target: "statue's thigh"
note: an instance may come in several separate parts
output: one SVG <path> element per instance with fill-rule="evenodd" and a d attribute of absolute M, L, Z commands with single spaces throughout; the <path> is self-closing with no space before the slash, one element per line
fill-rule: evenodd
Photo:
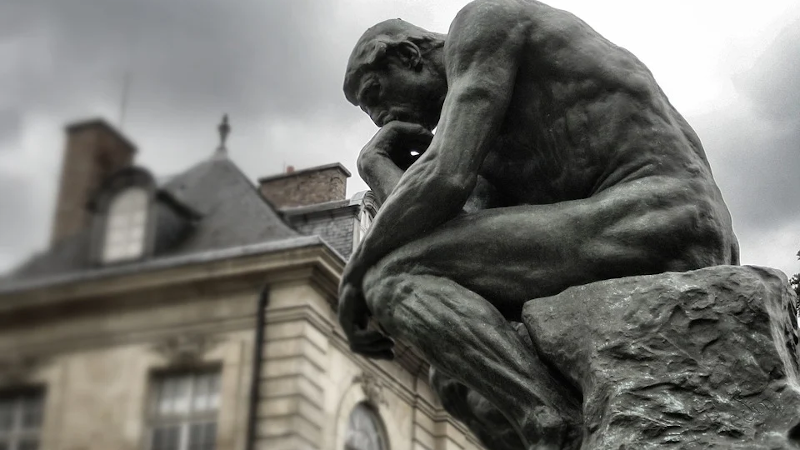
<path fill-rule="evenodd" d="M 627 183 L 590 198 L 547 205 L 528 205 L 491 209 L 462 215 L 444 224 L 429 234 L 394 251 L 378 264 L 382 273 L 393 275 L 433 275 L 449 279 L 489 300 L 509 318 L 514 318 L 526 300 L 556 294 L 568 287 L 608 278 L 661 272 L 667 270 L 687 270 L 725 262 L 725 233 L 716 216 L 714 208 L 695 196 L 688 195 L 683 187 L 669 180 L 665 182 Z"/>

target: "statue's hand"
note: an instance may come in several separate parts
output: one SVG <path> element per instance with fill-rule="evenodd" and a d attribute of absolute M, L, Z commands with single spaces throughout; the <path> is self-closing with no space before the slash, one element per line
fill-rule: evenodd
<path fill-rule="evenodd" d="M 392 349 L 395 341 L 376 330 L 366 328 L 370 313 L 365 299 L 361 289 L 343 279 L 340 289 L 338 312 L 339 321 L 349 342 L 351 351 L 369 358 L 390 360 L 394 358 L 394 353 Z"/>
<path fill-rule="evenodd" d="M 397 165 L 400 169 L 405 170 L 425 152 L 433 138 L 433 134 L 427 129 L 421 125 L 407 122 L 392 121 L 382 127 L 366 145 L 362 150 L 358 160 L 359 167 L 369 169 L 367 165 L 379 163 L 380 159 L 389 159 Z"/>

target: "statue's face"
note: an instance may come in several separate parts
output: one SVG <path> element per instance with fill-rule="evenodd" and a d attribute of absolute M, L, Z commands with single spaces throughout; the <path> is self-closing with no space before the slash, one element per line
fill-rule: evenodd
<path fill-rule="evenodd" d="M 433 130 L 438 122 L 446 92 L 446 80 L 443 80 L 432 71 L 427 69 L 415 70 L 404 65 L 397 60 L 391 60 L 380 70 L 367 71 L 361 78 L 357 94 L 358 105 L 380 127 L 394 120 L 416 123 L 424 126 Z"/>

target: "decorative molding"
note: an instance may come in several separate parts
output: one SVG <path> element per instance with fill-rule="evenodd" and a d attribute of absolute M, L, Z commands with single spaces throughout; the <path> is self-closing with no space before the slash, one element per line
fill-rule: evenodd
<path fill-rule="evenodd" d="M 14 350 L 28 354 L 47 356 L 129 345 L 145 345 L 165 341 L 177 332 L 184 333 L 202 333 L 212 335 L 222 335 L 232 332 L 253 330 L 254 316 L 250 314 L 245 316 L 238 316 L 212 322 L 208 320 L 198 323 L 188 324 L 172 324 L 146 329 L 137 328 L 133 329 L 119 329 L 115 332 L 104 332 L 100 334 L 82 335 L 78 336 L 66 335 L 54 336 L 52 341 L 20 345 L 16 346 Z M 6 348 L 0 348 L 0 355 L 12 351 Z"/>
<path fill-rule="evenodd" d="M 40 367 L 43 362 L 42 358 L 31 356 L 24 356 L 15 354 L 0 357 L 0 385 L 4 386 L 24 384 L 29 381 L 34 372 Z"/>
<path fill-rule="evenodd" d="M 165 258 L 90 271 L 11 283 L 0 288 L 0 315 L 12 314 L 19 310 L 80 303 L 93 299 L 122 299 L 140 292 L 171 288 L 183 288 L 188 284 L 212 284 L 222 278 L 257 279 L 259 285 L 289 281 L 293 279 L 302 280 L 309 279 L 333 292 L 338 283 L 345 262 L 316 235 L 284 241 L 263 243 L 209 252 Z"/>
<path fill-rule="evenodd" d="M 362 372 L 361 374 L 354 377 L 353 379 L 353 383 L 359 383 L 362 390 L 366 398 L 374 405 L 386 405 L 387 402 L 383 395 L 383 391 L 384 383 L 379 378 L 372 374 L 367 372 Z"/>
<path fill-rule="evenodd" d="M 379 365 L 367 358 L 356 355 L 351 351 L 348 343 L 342 332 L 339 328 L 335 328 L 333 335 L 330 341 L 332 347 L 349 356 L 351 361 L 363 370 L 377 371 L 381 373 L 385 374 L 384 378 L 392 379 L 394 375 L 391 375 Z M 400 357 L 396 356 L 394 361 L 404 370 L 413 376 L 423 373 L 422 366 L 426 372 L 428 367 L 424 360 L 420 359 L 413 352 L 403 352 L 398 350 L 399 347 L 403 346 L 402 342 L 396 341 L 395 350 Z M 408 402 L 412 402 L 416 393 L 411 387 L 401 383 L 392 383 L 392 385 L 397 384 L 398 389 L 392 389 L 391 385 L 388 387 L 399 396 L 405 398 Z M 427 379 L 427 375 L 423 378 Z"/>
<path fill-rule="evenodd" d="M 222 339 L 208 334 L 194 333 L 184 333 L 167 337 L 153 347 L 154 350 L 159 353 L 167 359 L 170 365 L 175 366 L 196 365 L 202 363 L 205 356 L 209 351 L 222 341 Z"/>

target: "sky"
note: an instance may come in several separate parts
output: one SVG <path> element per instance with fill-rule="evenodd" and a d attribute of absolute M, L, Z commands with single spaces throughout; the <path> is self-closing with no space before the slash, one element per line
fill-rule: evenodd
<path fill-rule="evenodd" d="M 232 129 L 228 144 L 231 157 L 251 179 L 280 172 L 289 164 L 299 169 L 339 161 L 352 171 L 348 194 L 367 189 L 354 168 L 358 152 L 377 130 L 367 116 L 346 101 L 341 89 L 346 62 L 353 45 L 366 28 L 382 20 L 399 17 L 433 31 L 445 32 L 464 0 L 0 0 L 0 270 L 7 271 L 35 252 L 44 249 L 48 241 L 64 143 L 64 124 L 99 116 L 120 127 L 138 146 L 137 162 L 161 177 L 176 173 L 211 155 L 218 143 L 216 128 L 223 113 L 229 113 Z M 796 254 L 800 247 L 800 5 L 796 0 L 765 0 L 758 2 L 703 0 L 551 0 L 550 5 L 573 12 L 613 42 L 635 53 L 651 70 L 667 96 L 699 134 L 732 216 L 742 250 L 742 263 L 776 267 L 789 274 L 800 272 Z M 127 79 L 127 102 L 122 101 Z"/>

